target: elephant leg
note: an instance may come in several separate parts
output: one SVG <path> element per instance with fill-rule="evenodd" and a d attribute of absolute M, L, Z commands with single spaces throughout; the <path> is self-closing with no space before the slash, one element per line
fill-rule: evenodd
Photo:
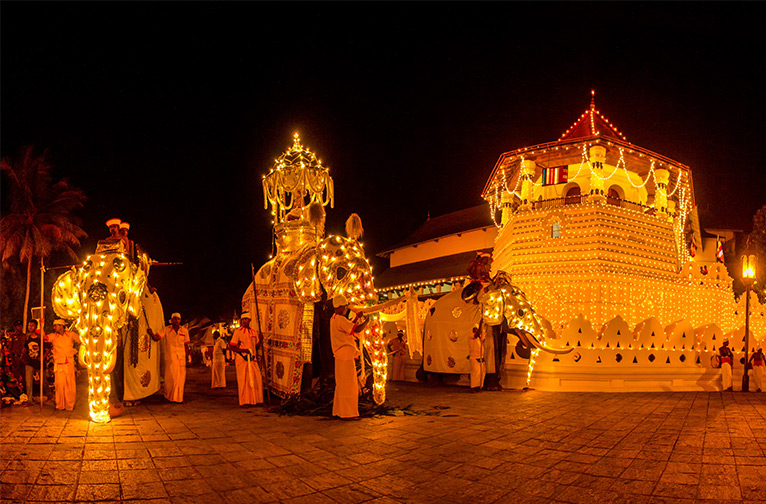
<path fill-rule="evenodd" d="M 502 331 L 500 325 L 495 326 L 491 326 L 491 334 L 494 344 L 494 350 L 493 355 L 487 357 L 494 360 L 495 368 L 495 372 L 486 374 L 484 382 L 484 389 L 490 391 L 500 391 L 504 389 L 500 384 L 501 379 L 503 374 L 505 361 L 507 353 L 507 334 Z"/>
<path fill-rule="evenodd" d="M 313 381 L 313 366 L 311 362 L 307 362 L 303 364 L 303 369 L 301 381 L 300 391 L 301 395 L 305 395 L 311 393 L 312 389 Z"/>
<path fill-rule="evenodd" d="M 121 403 L 124 396 L 124 346 L 118 343 L 116 351 L 116 359 L 114 368 L 111 374 L 111 391 L 110 399 L 115 403 Z"/>

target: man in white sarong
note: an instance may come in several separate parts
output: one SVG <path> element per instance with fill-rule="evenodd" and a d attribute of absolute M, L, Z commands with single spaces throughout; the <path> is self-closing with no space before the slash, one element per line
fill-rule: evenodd
<path fill-rule="evenodd" d="M 212 382 L 211 386 L 213 389 L 218 388 L 226 388 L 225 363 L 225 353 L 228 346 L 226 342 L 221 336 L 219 331 L 214 331 L 213 335 L 215 339 L 212 354 Z"/>
<path fill-rule="evenodd" d="M 238 355 L 235 359 L 237 375 L 239 406 L 263 403 L 263 389 L 261 372 L 256 360 L 256 349 L 260 342 L 259 334 L 250 327 L 251 317 L 248 312 L 243 312 L 240 321 L 240 327 L 235 330 L 230 341 L 229 348 Z"/>
<path fill-rule="evenodd" d="M 392 373 L 390 381 L 405 381 L 406 344 L 403 339 L 403 331 L 398 331 L 397 336 L 388 343 L 388 348 L 391 355 L 392 353 Z"/>
<path fill-rule="evenodd" d="M 77 333 L 65 330 L 66 322 L 61 319 L 56 319 L 53 324 L 54 333 L 45 335 L 47 339 L 53 346 L 53 351 L 55 382 L 55 401 L 57 410 L 73 411 L 76 396 L 74 342 L 80 343 L 80 338 Z"/>
<path fill-rule="evenodd" d="M 749 361 L 752 368 L 756 392 L 761 392 L 763 388 L 764 376 L 764 369 L 766 362 L 766 358 L 764 355 L 762 348 L 758 348 L 756 352 L 751 357 Z"/>
<path fill-rule="evenodd" d="M 160 344 L 149 336 L 148 328 L 159 333 L 163 328 L 165 319 L 162 305 L 158 294 L 145 287 L 141 300 L 141 311 L 137 320 L 138 327 L 136 332 L 129 331 L 124 348 L 124 403 L 129 406 L 140 404 L 140 400 L 157 392 L 160 387 L 160 375 L 161 351 Z M 133 338 L 138 338 L 134 343 Z"/>
<path fill-rule="evenodd" d="M 484 378 L 486 374 L 486 367 L 484 355 L 484 340 L 478 326 L 473 328 L 473 333 L 469 340 L 469 358 L 471 366 L 470 380 L 471 392 L 479 392 L 483 386 Z"/>
<path fill-rule="evenodd" d="M 358 314 L 353 322 L 346 317 L 348 310 L 348 302 L 343 295 L 338 295 L 333 298 L 333 307 L 335 311 L 330 321 L 330 331 L 332 348 L 335 361 L 335 380 L 336 384 L 333 405 L 333 416 L 338 416 L 343 419 L 359 419 L 358 406 L 359 384 L 354 360 L 361 355 L 357 345 L 358 337 L 354 334 L 363 328 L 359 325 L 363 318 L 363 314 Z"/>
<path fill-rule="evenodd" d="M 164 338 L 166 345 L 165 359 L 166 363 L 164 391 L 165 396 L 170 402 L 182 403 L 186 376 L 186 366 L 187 352 L 186 347 L 190 341 L 188 330 L 180 325 L 181 316 L 178 312 L 171 314 L 171 324 L 156 333 L 150 328 L 146 329 L 155 341 L 159 341 Z"/>

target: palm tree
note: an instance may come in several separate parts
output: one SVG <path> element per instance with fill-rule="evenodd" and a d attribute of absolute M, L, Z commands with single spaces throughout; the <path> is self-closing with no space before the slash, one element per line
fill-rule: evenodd
<path fill-rule="evenodd" d="M 27 272 L 23 322 L 26 330 L 29 305 L 32 259 L 39 258 L 41 263 L 55 251 L 63 250 L 76 260 L 77 256 L 72 247 L 80 245 L 80 238 L 86 237 L 87 233 L 79 226 L 80 222 L 71 212 L 76 209 L 82 207 L 86 197 L 82 191 L 71 186 L 66 179 L 53 183 L 50 171 L 52 166 L 47 157 L 47 149 L 38 155 L 32 146 L 28 146 L 21 149 L 15 160 L 3 157 L 1 161 L 2 173 L 6 174 L 11 183 L 9 189 L 10 212 L 0 218 L 0 248 L 3 266 L 7 265 L 12 258 L 18 258 L 20 263 L 26 263 Z"/>

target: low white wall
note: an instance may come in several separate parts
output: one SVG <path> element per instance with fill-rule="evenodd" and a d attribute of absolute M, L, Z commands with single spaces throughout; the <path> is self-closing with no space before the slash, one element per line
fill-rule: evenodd
<path fill-rule="evenodd" d="M 577 348 L 572 353 L 559 356 L 557 362 L 554 355 L 541 352 L 538 356 L 531 381 L 531 388 L 548 391 L 587 392 L 656 392 L 717 391 L 722 390 L 720 369 L 711 367 L 711 351 L 695 351 L 649 350 L 589 349 Z M 511 347 L 501 382 L 503 388 L 520 389 L 526 386 L 528 360 L 517 357 L 510 359 Z M 408 359 L 405 368 L 405 381 L 417 382 L 416 373 L 423 360 L 416 354 L 414 359 Z M 743 365 L 739 361 L 745 354 L 735 353 L 735 365 L 733 371 L 733 390 L 741 390 Z M 469 376 L 465 374 L 444 375 L 443 380 L 447 385 L 469 386 Z M 750 391 L 756 391 L 753 375 L 750 371 Z M 622 359 L 617 363 L 616 355 L 621 354 Z M 649 355 L 654 355 L 654 361 L 649 360 Z M 685 356 L 684 362 L 679 358 Z"/>

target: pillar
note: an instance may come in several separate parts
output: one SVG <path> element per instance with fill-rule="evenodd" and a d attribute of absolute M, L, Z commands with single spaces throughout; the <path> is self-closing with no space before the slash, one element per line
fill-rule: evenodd
<path fill-rule="evenodd" d="M 596 145 L 591 147 L 589 151 L 591 167 L 589 201 L 603 202 L 606 200 L 604 182 L 604 166 L 606 159 L 606 148 L 600 145 Z"/>
<path fill-rule="evenodd" d="M 674 220 L 676 213 L 676 201 L 672 200 L 668 200 L 667 203 L 668 221 L 671 222 Z"/>
<path fill-rule="evenodd" d="M 654 171 L 655 189 L 654 205 L 658 212 L 667 213 L 668 209 L 667 190 L 669 179 L 669 172 L 665 169 L 657 169 Z"/>
<path fill-rule="evenodd" d="M 513 195 L 508 191 L 502 191 L 501 196 L 501 210 L 502 214 L 501 219 L 501 225 L 505 226 L 510 219 L 512 213 Z"/>
<path fill-rule="evenodd" d="M 520 176 L 522 177 L 521 190 L 521 197 L 522 201 L 521 208 L 530 209 L 533 198 L 533 179 L 536 167 L 536 162 L 531 160 L 522 160 L 520 167 Z"/>

